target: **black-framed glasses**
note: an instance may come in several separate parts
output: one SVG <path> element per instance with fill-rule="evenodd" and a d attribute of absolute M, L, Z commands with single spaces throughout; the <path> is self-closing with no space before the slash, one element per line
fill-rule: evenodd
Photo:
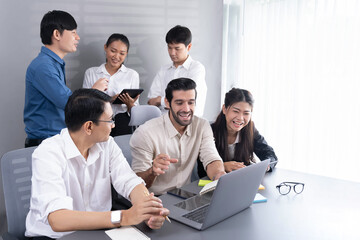
<path fill-rule="evenodd" d="M 276 186 L 276 187 L 281 195 L 287 195 L 291 190 L 292 187 L 295 193 L 300 194 L 304 189 L 304 183 L 294 182 L 283 182 Z"/>
<path fill-rule="evenodd" d="M 93 122 L 104 122 L 114 124 L 115 122 L 115 118 L 116 117 L 112 116 L 112 120 L 97 120 Z"/>

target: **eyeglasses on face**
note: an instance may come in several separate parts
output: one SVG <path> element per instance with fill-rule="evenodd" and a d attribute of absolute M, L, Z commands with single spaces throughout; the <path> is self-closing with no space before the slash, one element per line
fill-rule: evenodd
<path fill-rule="evenodd" d="M 112 120 L 96 120 L 92 122 L 104 122 L 108 123 L 115 124 L 115 118 L 116 117 L 112 116 Z"/>
<path fill-rule="evenodd" d="M 305 183 L 293 182 L 283 182 L 276 186 L 276 187 L 281 195 L 287 195 L 291 190 L 292 187 L 294 191 L 294 192 L 298 194 L 299 194 L 303 191 Z"/>

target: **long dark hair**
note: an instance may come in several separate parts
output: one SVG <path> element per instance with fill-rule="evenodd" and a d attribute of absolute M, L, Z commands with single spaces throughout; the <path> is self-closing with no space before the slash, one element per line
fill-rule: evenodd
<path fill-rule="evenodd" d="M 254 123 L 251 121 L 243 128 L 240 130 L 239 137 L 239 142 L 235 146 L 235 150 L 234 159 L 229 159 L 228 140 L 227 141 L 228 135 L 226 120 L 224 113 L 221 111 L 216 120 L 214 124 L 212 124 L 213 131 L 217 150 L 224 161 L 231 161 L 244 162 L 245 165 L 249 165 L 254 158 L 253 152 L 254 148 L 253 144 L 254 140 Z M 226 109 L 230 107 L 234 104 L 238 102 L 245 102 L 249 104 L 253 108 L 254 99 L 249 91 L 242 89 L 236 88 L 232 88 L 225 96 L 225 100 L 224 104 Z"/>

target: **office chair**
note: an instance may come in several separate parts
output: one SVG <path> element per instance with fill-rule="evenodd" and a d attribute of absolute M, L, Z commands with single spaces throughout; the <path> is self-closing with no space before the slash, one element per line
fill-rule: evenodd
<path fill-rule="evenodd" d="M 196 162 L 192 171 L 191 178 L 191 182 L 201 179 L 200 178 L 198 174 L 198 169 L 197 171 L 198 167 L 198 162 Z M 201 161 L 200 164 L 202 164 Z"/>
<path fill-rule="evenodd" d="M 4 240 L 21 239 L 29 239 L 24 236 L 25 230 L 25 224 L 26 216 L 29 210 L 30 205 L 31 189 L 32 165 L 32 153 L 36 147 L 29 148 L 25 148 L 12 151 L 4 154 L 1 159 L 1 169 L 3 184 L 5 203 L 8 228 L 8 232 L 1 236 Z"/>
<path fill-rule="evenodd" d="M 115 141 L 122 151 L 123 154 L 127 160 L 130 166 L 131 166 L 132 160 L 131 151 L 129 143 L 130 139 L 132 135 L 133 134 L 125 134 L 127 135 L 122 135 L 114 137 L 114 141 Z"/>
<path fill-rule="evenodd" d="M 124 156 L 128 162 L 131 168 L 132 159 L 130 146 L 129 142 L 132 135 L 133 134 L 129 134 L 125 135 L 122 135 L 114 137 L 114 140 L 120 148 L 121 149 Z M 117 193 L 113 186 L 111 186 L 112 196 L 112 208 L 115 209 L 121 209 L 128 208 L 132 206 L 131 202 L 129 201 L 121 195 Z"/>
<path fill-rule="evenodd" d="M 129 125 L 130 126 L 136 127 L 143 124 L 147 121 L 153 118 L 160 117 L 162 113 L 158 107 L 150 105 L 138 105 L 131 108 L 131 113 Z"/>

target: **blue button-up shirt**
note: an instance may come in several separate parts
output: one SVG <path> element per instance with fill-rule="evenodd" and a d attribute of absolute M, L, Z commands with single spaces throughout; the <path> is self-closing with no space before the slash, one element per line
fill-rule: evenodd
<path fill-rule="evenodd" d="M 43 46 L 39 54 L 30 64 L 26 73 L 26 86 L 25 95 L 24 118 L 25 128 L 28 138 L 33 139 L 44 139 L 59 133 L 62 128 L 65 128 L 65 121 L 64 112 L 65 106 L 69 97 L 72 93 L 65 83 L 65 63 L 59 56 L 49 49 Z"/>

